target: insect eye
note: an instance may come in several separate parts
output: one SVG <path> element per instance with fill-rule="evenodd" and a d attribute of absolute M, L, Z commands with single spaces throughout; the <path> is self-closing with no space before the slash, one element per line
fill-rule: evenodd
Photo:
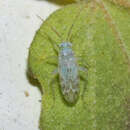
<path fill-rule="evenodd" d="M 70 43 L 62 43 L 58 46 L 61 48 L 72 47 L 72 44 Z"/>
<path fill-rule="evenodd" d="M 60 44 L 59 47 L 62 48 L 63 48 L 63 44 Z"/>

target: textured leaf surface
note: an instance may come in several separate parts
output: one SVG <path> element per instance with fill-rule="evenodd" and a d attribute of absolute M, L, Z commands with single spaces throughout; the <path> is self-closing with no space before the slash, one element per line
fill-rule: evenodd
<path fill-rule="evenodd" d="M 31 45 L 29 53 L 29 66 L 35 78 L 39 80 L 43 90 L 42 104 L 40 120 L 40 129 L 43 130 L 125 130 L 129 130 L 129 124 L 130 120 L 128 116 L 130 114 L 129 110 L 130 94 L 130 59 L 129 61 L 130 53 L 130 14 L 128 9 L 120 8 L 112 4 L 106 2 L 102 3 L 99 1 L 92 1 L 85 5 L 75 21 L 75 17 L 78 13 L 82 5 L 74 4 L 65 7 L 55 12 L 42 24 L 40 28 L 37 32 Z M 58 37 L 55 32 L 51 30 L 50 26 L 47 25 L 49 24 L 55 28 L 62 36 L 62 38 L 64 41 L 73 22 L 74 24 L 72 31 L 72 36 L 71 40 L 73 45 L 73 50 L 76 56 L 81 56 L 83 61 L 78 61 L 79 65 L 84 62 L 89 65 L 88 74 L 84 73 L 82 75 L 88 80 L 87 87 L 85 94 L 84 101 L 80 97 L 77 103 L 71 106 L 64 101 L 60 90 L 59 82 L 58 78 L 54 80 L 53 86 L 49 86 L 49 82 L 54 76 L 51 74 L 56 67 L 53 65 L 51 63 L 58 63 L 56 59 L 52 56 L 56 56 L 55 52 L 53 49 L 53 43 L 60 44 L 62 41 Z M 83 91 L 83 80 L 80 83 L 80 96 Z M 55 105 L 54 103 L 52 91 L 52 87 L 54 88 L 55 100 Z M 50 64 L 45 63 L 46 60 L 50 62 Z"/>
<path fill-rule="evenodd" d="M 128 8 L 130 8 L 130 0 L 109 0 L 112 2 L 118 5 Z"/>
<path fill-rule="evenodd" d="M 130 0 L 103 0 L 103 1 L 110 1 L 110 2 L 113 2 L 115 4 L 126 8 L 130 8 Z M 81 1 L 87 2 L 91 0 L 75 0 L 76 2 L 81 2 Z M 91 1 L 92 1 L 92 0 Z M 94 1 L 94 0 L 93 0 Z"/>

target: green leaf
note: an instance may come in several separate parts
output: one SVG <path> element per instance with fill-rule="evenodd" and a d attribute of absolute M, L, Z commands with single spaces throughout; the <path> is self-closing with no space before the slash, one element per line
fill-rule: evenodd
<path fill-rule="evenodd" d="M 108 2 L 101 3 L 103 2 L 98 0 L 92 1 L 87 4 L 74 4 L 66 6 L 63 8 L 58 10 L 49 16 L 49 18 L 43 23 L 38 31 L 37 31 L 30 48 L 29 53 L 29 67 L 34 77 L 37 78 L 41 85 L 43 90 L 41 114 L 40 119 L 40 129 L 43 130 L 128 130 L 130 120 L 128 116 L 130 113 L 129 108 L 130 96 L 130 27 L 130 14 L 128 9 L 120 8 Z M 60 91 L 60 87 L 58 78 L 55 78 L 54 82 L 51 86 L 49 83 L 53 77 L 52 73 L 57 67 L 53 65 L 58 63 L 58 59 L 55 59 L 56 54 L 53 48 L 54 44 L 59 44 L 65 40 L 67 36 L 68 32 L 71 27 L 72 23 L 75 25 L 72 28 L 71 36 L 71 40 L 73 45 L 73 50 L 76 56 L 82 57 L 82 61 L 78 61 L 79 65 L 83 63 L 88 64 L 88 74 L 84 73 L 82 74 L 88 81 L 86 85 L 87 88 L 84 96 L 84 100 L 82 100 L 81 95 L 84 89 L 84 81 L 80 80 L 80 96 L 76 104 L 70 105 L 64 101 L 63 97 Z M 57 35 L 51 28 L 51 27 L 55 28 L 62 37 L 62 41 Z M 53 94 L 55 94 L 55 100 L 53 100 Z M 47 61 L 48 63 L 44 62 Z"/>
<path fill-rule="evenodd" d="M 130 0 L 108 0 L 116 4 L 126 8 L 130 8 Z"/>
<path fill-rule="evenodd" d="M 130 8 L 130 0 L 102 0 L 105 1 L 109 1 L 115 4 L 126 8 Z M 74 0 L 77 2 L 82 2 L 80 1 L 84 2 L 82 1 L 87 2 L 91 0 L 89 0 Z M 96 0 L 92 0 L 90 1 L 94 1 Z M 99 1 L 101 0 L 97 0 L 95 1 Z M 70 1 L 71 1 L 72 0 L 70 0 Z"/>

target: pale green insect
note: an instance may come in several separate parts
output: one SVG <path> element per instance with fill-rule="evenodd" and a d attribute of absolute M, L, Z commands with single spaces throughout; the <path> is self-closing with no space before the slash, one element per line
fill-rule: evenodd
<path fill-rule="evenodd" d="M 74 25 L 74 23 L 73 23 L 70 28 L 66 39 L 65 41 L 61 41 L 61 42 L 58 47 L 58 45 L 54 43 L 54 48 L 57 52 L 58 60 L 58 65 L 57 69 L 52 73 L 56 75 L 58 74 L 59 75 L 59 79 L 61 88 L 61 91 L 66 102 L 73 104 L 74 103 L 77 101 L 80 93 L 80 86 L 79 88 L 80 76 L 79 71 L 83 71 L 87 73 L 87 68 L 82 67 L 77 65 L 77 59 L 74 55 L 74 53 L 72 49 L 72 44 L 69 39 L 70 36 Z M 52 30 L 53 32 L 57 34 L 57 35 L 61 40 L 61 36 L 60 35 L 55 28 L 50 25 L 48 25 Z M 76 16 L 74 22 L 76 21 L 76 18 L 80 15 L 81 9 L 80 11 Z M 59 49 L 56 49 L 57 48 Z"/>

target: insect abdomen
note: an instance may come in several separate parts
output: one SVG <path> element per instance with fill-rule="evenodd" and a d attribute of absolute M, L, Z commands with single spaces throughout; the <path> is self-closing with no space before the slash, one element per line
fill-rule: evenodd
<path fill-rule="evenodd" d="M 76 58 L 72 55 L 74 54 L 72 54 L 68 56 L 63 56 L 61 51 L 61 55 L 59 57 L 59 74 L 60 78 L 61 90 L 65 100 L 70 103 L 73 103 L 77 101 L 79 93 L 79 85 L 78 70 L 77 65 L 75 59 Z"/>

